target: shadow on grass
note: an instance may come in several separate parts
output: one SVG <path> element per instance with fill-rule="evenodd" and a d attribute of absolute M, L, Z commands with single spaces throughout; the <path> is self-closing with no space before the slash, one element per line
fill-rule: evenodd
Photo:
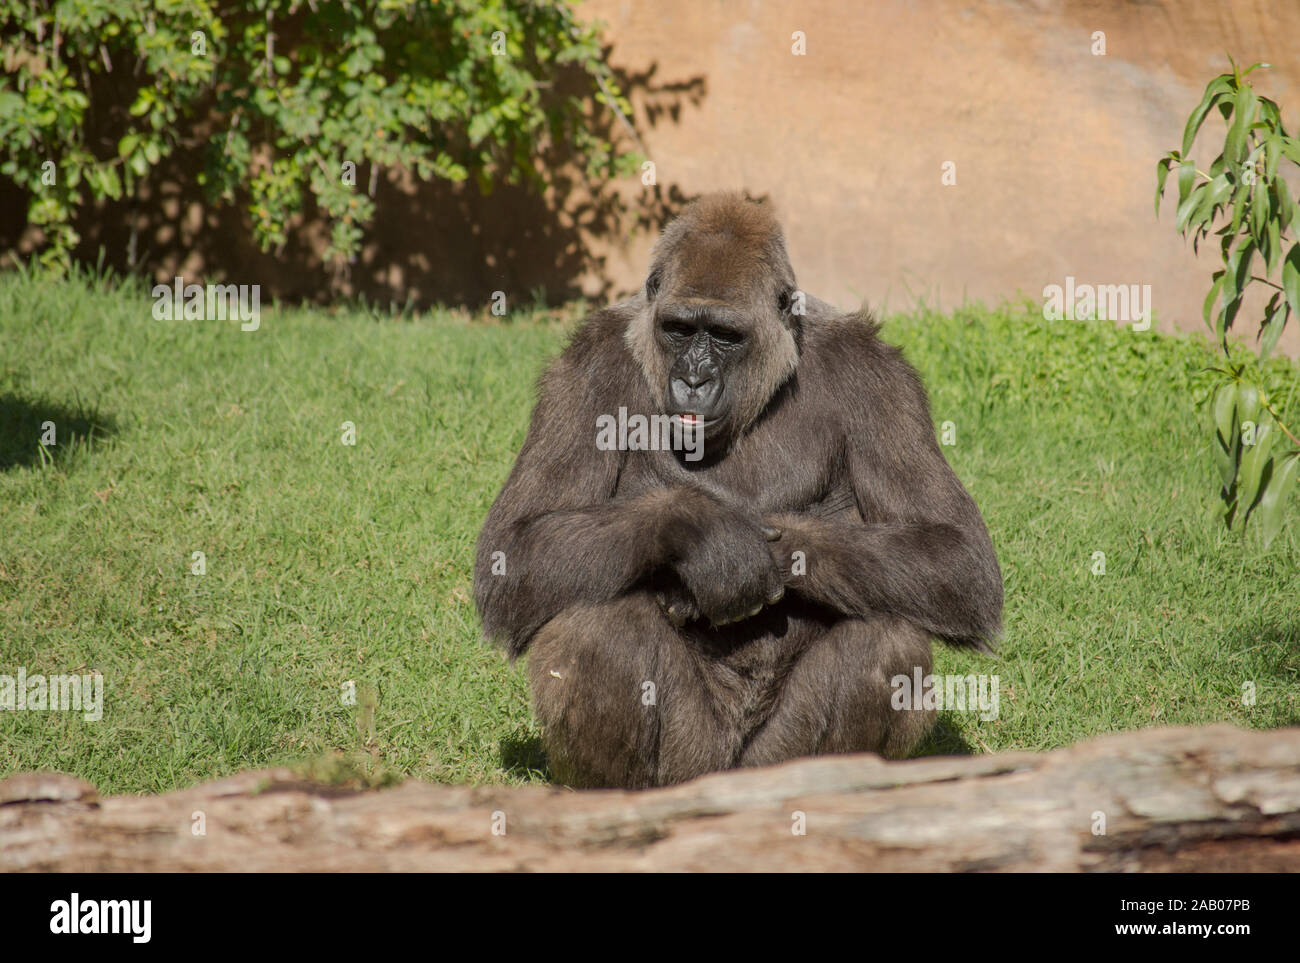
<path fill-rule="evenodd" d="M 927 737 L 909 758 L 939 755 L 974 755 L 977 750 L 954 723 L 952 712 L 945 711 L 939 713 L 937 722 Z"/>
<path fill-rule="evenodd" d="M 1241 682 L 1252 681 L 1257 685 L 1261 702 L 1267 697 L 1266 693 L 1282 693 L 1294 688 L 1300 676 L 1300 618 L 1289 621 L 1273 618 L 1257 618 L 1233 627 L 1222 639 L 1222 650 L 1238 653 L 1269 653 L 1252 668 L 1245 669 Z M 1277 709 L 1279 716 L 1269 727 L 1300 726 L 1300 707 L 1292 701 L 1287 701 Z"/>
<path fill-rule="evenodd" d="M 77 399 L 73 406 L 28 399 L 12 393 L 2 393 L 0 397 L 0 472 L 19 467 L 29 467 L 66 460 L 76 448 L 93 447 L 94 443 L 116 432 L 116 423 L 112 416 L 102 412 L 97 407 Z"/>
<path fill-rule="evenodd" d="M 521 729 L 501 740 L 500 747 L 501 767 L 514 776 L 530 779 L 540 777 L 548 782 L 552 781 L 549 769 L 549 762 L 540 736 L 525 729 Z"/>

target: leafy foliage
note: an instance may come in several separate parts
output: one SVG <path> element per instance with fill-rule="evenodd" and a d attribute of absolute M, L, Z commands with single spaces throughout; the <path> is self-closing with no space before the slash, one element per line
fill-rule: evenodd
<path fill-rule="evenodd" d="M 402 167 L 425 179 L 466 180 L 547 183 L 547 168 L 536 160 L 541 147 L 561 144 L 575 152 L 592 180 L 624 173 L 638 162 L 589 130 L 587 113 L 593 101 L 630 111 L 603 61 L 596 31 L 576 21 L 567 3 L 529 0 L 330 0 L 256 0 L 219 4 L 201 0 L 69 0 L 48 5 L 0 0 L 5 76 L 0 79 L 0 172 L 30 192 L 29 222 L 45 230 L 42 263 L 65 269 L 78 239 L 73 215 L 87 201 L 127 197 L 184 141 L 208 142 L 202 181 L 215 202 L 246 204 L 255 237 L 264 250 L 285 244 L 291 220 L 310 200 L 331 226 L 330 256 L 338 265 L 354 257 L 375 210 L 369 185 L 381 169 Z"/>
<path fill-rule="evenodd" d="M 1245 525 L 1257 518 L 1267 545 L 1281 528 L 1286 502 L 1300 472 L 1300 441 L 1282 420 L 1263 385 L 1259 365 L 1233 351 L 1228 339 L 1249 285 L 1259 283 L 1275 289 L 1264 311 L 1259 333 L 1259 362 L 1269 357 L 1290 317 L 1300 317 L 1300 242 L 1296 241 L 1300 210 L 1279 167 L 1283 161 L 1300 166 L 1300 140 L 1286 132 L 1277 103 L 1256 93 L 1247 78 L 1262 62 L 1241 71 L 1233 61 L 1233 71 L 1213 78 L 1186 123 L 1181 149 L 1170 151 L 1157 162 L 1156 215 L 1169 174 L 1177 172 L 1178 197 L 1176 227 L 1197 249 L 1212 231 L 1219 239 L 1223 268 L 1214 272 L 1202 315 L 1218 338 L 1226 364 L 1212 370 L 1219 375 L 1219 386 L 1213 397 L 1213 453 L 1220 477 L 1222 514 L 1229 527 L 1238 515 Z M 1205 171 L 1189 154 L 1206 117 L 1216 109 L 1226 127 L 1223 149 Z"/>

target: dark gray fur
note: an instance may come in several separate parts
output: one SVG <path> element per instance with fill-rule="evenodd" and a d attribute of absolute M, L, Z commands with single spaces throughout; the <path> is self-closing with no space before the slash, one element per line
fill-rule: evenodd
<path fill-rule="evenodd" d="M 780 310 L 777 296 L 794 282 L 778 227 L 765 207 L 730 194 L 705 198 L 668 229 L 656 252 L 647 292 L 593 314 L 543 376 L 528 436 L 480 534 L 474 593 L 486 633 L 515 657 L 527 651 L 533 696 L 556 778 L 573 785 L 643 787 L 673 783 L 716 769 L 774 763 L 800 754 L 870 750 L 895 758 L 906 754 L 933 724 L 933 712 L 891 710 L 891 677 L 931 669 L 930 637 L 986 651 L 999 632 L 1003 593 L 999 566 L 979 511 L 940 453 L 920 379 L 898 350 L 883 343 L 867 314 L 841 315 L 812 297 L 803 317 Z M 668 304 L 745 315 L 751 336 L 745 348 L 723 362 L 733 409 L 696 464 L 668 451 L 599 451 L 594 444 L 598 414 L 664 412 L 664 372 L 672 362 L 653 322 Z M 806 553 L 807 574 L 790 574 L 795 551 Z M 506 573 L 492 575 L 493 552 L 504 552 Z M 654 705 L 643 701 L 646 681 L 654 684 Z"/>

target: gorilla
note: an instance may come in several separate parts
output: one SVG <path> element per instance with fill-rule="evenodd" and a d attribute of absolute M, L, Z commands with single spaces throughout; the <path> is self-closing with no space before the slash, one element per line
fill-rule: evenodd
<path fill-rule="evenodd" d="M 935 712 L 891 708 L 892 678 L 931 670 L 930 637 L 988 652 L 1000 631 L 1003 588 L 998 563 L 980 512 L 940 453 L 920 377 L 865 313 L 845 314 L 797 290 L 781 229 L 768 206 L 734 193 L 700 198 L 662 232 L 641 293 L 590 315 L 539 381 L 539 397 L 520 453 L 484 524 L 478 545 L 474 591 L 485 634 L 514 658 L 526 652 L 533 702 L 555 779 L 576 787 L 652 788 L 730 767 L 767 765 L 801 755 L 861 751 L 902 758 L 928 733 Z M 598 444 L 598 434 L 615 420 L 631 429 L 626 444 Z"/>

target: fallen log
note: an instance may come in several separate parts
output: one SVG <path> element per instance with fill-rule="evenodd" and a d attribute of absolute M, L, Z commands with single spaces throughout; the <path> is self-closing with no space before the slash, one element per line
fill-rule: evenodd
<path fill-rule="evenodd" d="M 434 785 L 412 782 L 381 791 L 351 791 L 307 782 L 286 768 L 251 772 L 164 795 L 99 798 L 92 785 L 62 774 L 25 773 L 0 781 L 0 872 L 369 871 L 1300 871 L 1300 727 L 1262 732 L 1218 726 L 1144 730 L 1111 735 L 1047 753 L 1010 753 L 886 762 L 872 755 L 819 757 L 766 768 L 717 773 L 673 788 L 640 792 Z"/>

